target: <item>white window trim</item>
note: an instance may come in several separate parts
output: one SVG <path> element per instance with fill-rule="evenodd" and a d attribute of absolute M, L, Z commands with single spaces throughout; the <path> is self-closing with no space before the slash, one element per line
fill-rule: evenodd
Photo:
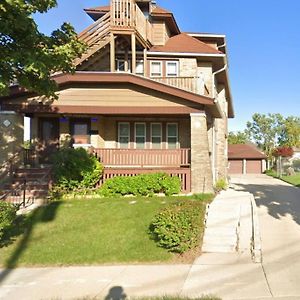
<path fill-rule="evenodd" d="M 137 71 L 137 67 L 139 63 L 142 65 L 143 72 L 142 73 L 138 73 L 136 72 L 137 75 L 144 75 L 145 69 L 144 64 L 144 60 L 143 59 L 139 59 L 138 61 L 137 59 L 136 68 Z"/>
<path fill-rule="evenodd" d="M 137 149 L 136 136 L 137 138 L 136 131 L 136 125 L 141 124 L 145 125 L 144 126 L 144 135 L 143 137 L 145 138 L 144 147 L 143 149 L 146 149 L 147 135 L 146 137 L 147 133 L 147 127 L 146 122 L 135 122 L 134 125 L 134 148 Z M 139 136 L 137 137 L 141 137 L 143 136 Z"/>
<path fill-rule="evenodd" d="M 163 136 L 162 134 L 163 132 L 163 128 L 162 123 L 158 122 L 151 122 L 150 125 L 150 145 L 151 149 L 155 149 L 157 148 L 153 148 L 152 137 L 153 137 L 152 132 L 152 124 L 156 125 L 155 124 L 161 125 L 160 126 L 160 136 L 153 136 L 156 137 L 160 137 L 160 148 L 157 149 L 162 149 Z"/>
<path fill-rule="evenodd" d="M 151 60 L 153 61 L 150 61 L 150 77 L 162 77 L 163 75 L 162 76 L 163 72 L 163 66 L 162 61 L 155 60 Z M 160 65 L 160 75 L 151 75 L 153 74 L 152 69 L 152 63 L 159 63 Z"/>
<path fill-rule="evenodd" d="M 127 124 L 129 129 L 128 140 L 128 147 L 126 148 L 131 148 L 129 147 L 130 145 L 130 134 L 131 136 L 130 132 L 131 134 L 130 130 L 131 132 L 130 127 L 130 122 L 118 122 L 118 148 L 121 149 L 120 136 L 121 138 L 120 131 L 120 125 L 123 124 Z"/>
<path fill-rule="evenodd" d="M 172 61 L 168 60 L 170 61 L 166 61 L 166 77 L 179 77 L 179 61 Z M 168 65 L 169 63 L 176 64 L 176 75 L 169 75 L 168 72 Z"/>
<path fill-rule="evenodd" d="M 169 149 L 169 145 L 168 138 L 169 140 L 168 130 L 168 126 L 171 125 L 176 125 L 176 149 L 180 148 L 179 147 L 179 128 L 178 123 L 173 122 L 171 123 L 167 123 L 166 126 L 166 139 L 167 149 Z M 172 137 L 174 137 L 173 135 Z"/>

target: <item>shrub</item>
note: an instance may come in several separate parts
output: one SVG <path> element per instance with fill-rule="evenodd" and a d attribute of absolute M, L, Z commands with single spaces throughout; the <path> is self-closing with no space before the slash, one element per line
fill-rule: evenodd
<path fill-rule="evenodd" d="M 223 191 L 221 190 L 226 190 L 228 186 L 226 180 L 223 178 L 220 179 L 219 178 L 215 184 L 215 191 L 218 192 Z"/>
<path fill-rule="evenodd" d="M 300 170 L 300 159 L 296 159 L 295 161 L 294 159 L 292 164 L 294 169 L 299 170 Z"/>
<path fill-rule="evenodd" d="M 150 225 L 150 234 L 158 244 L 160 246 L 167 249 L 172 252 L 182 253 L 199 245 L 202 237 L 204 222 L 203 218 L 205 206 L 202 202 L 189 200 L 178 204 L 174 204 L 166 208 L 156 215 Z"/>
<path fill-rule="evenodd" d="M 180 191 L 181 183 L 179 177 L 172 177 L 164 173 L 156 173 L 152 174 L 145 174 L 129 177 L 120 177 L 122 176 L 112 178 L 106 181 L 100 189 L 99 192 L 101 195 L 107 197 L 119 195 L 152 196 L 153 194 L 162 192 L 168 195 L 178 194 Z"/>
<path fill-rule="evenodd" d="M 9 203 L 2 201 L 0 201 L 0 241 L 2 240 L 6 232 L 10 229 L 11 229 L 16 218 L 16 207 Z"/>
<path fill-rule="evenodd" d="M 86 189 L 93 188 L 99 181 L 101 177 L 103 170 L 102 164 L 98 161 L 96 157 L 87 153 L 87 151 L 82 148 L 75 149 L 71 148 L 64 148 L 52 155 L 51 160 L 53 164 L 53 173 L 56 186 L 54 190 L 58 191 L 67 192 L 76 190 L 81 189 Z"/>

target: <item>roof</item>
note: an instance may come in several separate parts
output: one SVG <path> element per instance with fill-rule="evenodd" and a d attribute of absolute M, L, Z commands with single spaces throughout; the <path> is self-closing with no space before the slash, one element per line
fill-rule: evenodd
<path fill-rule="evenodd" d="M 157 6 L 152 10 L 151 14 L 172 14 L 171 12 L 159 6 Z"/>
<path fill-rule="evenodd" d="M 228 158 L 231 159 L 265 159 L 267 158 L 265 154 L 258 149 L 258 148 L 253 145 L 249 144 L 235 144 L 233 145 L 228 145 Z"/>
<path fill-rule="evenodd" d="M 109 5 L 107 6 L 100 6 L 92 8 L 88 8 L 84 9 L 84 11 L 89 12 L 89 11 L 98 12 L 106 12 L 110 11 L 110 7 Z"/>
<path fill-rule="evenodd" d="M 223 54 L 223 53 L 208 45 L 184 33 L 182 33 L 177 35 L 170 38 L 164 46 L 153 46 L 150 50 L 150 51 L 157 52 L 166 52 L 187 53 L 196 53 L 217 54 Z"/>

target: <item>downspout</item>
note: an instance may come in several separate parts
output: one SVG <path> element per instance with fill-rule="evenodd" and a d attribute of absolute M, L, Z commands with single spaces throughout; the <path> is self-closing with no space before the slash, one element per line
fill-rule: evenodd
<path fill-rule="evenodd" d="M 213 121 L 213 143 L 212 152 L 213 150 L 212 157 L 212 161 L 213 177 L 213 181 L 215 185 L 217 178 L 217 163 L 216 159 L 217 155 L 216 151 L 217 147 L 217 141 L 216 136 L 217 130 L 215 124 L 215 118 Z M 225 64 L 224 67 L 223 67 L 212 74 L 213 76 L 213 94 L 212 94 L 214 101 L 215 104 L 220 107 L 218 100 L 216 97 L 216 75 L 226 70 L 227 68 L 227 64 Z M 223 115 L 223 110 L 222 113 Z"/>

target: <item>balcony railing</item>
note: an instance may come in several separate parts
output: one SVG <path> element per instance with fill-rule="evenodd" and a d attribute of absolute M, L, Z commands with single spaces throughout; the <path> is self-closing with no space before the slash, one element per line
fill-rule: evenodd
<path fill-rule="evenodd" d="M 208 96 L 209 92 L 207 87 L 204 82 L 203 77 L 197 76 L 193 77 L 151 77 L 151 79 L 165 84 L 185 90 L 194 93 L 202 95 Z"/>
<path fill-rule="evenodd" d="M 103 149 L 94 149 L 95 154 L 103 164 L 103 165 L 107 167 L 109 166 L 114 167 L 118 166 L 122 167 L 126 166 L 127 167 L 174 167 L 190 166 L 190 149 L 110 149 Z"/>
<path fill-rule="evenodd" d="M 120 29 L 135 29 L 142 37 L 146 41 L 150 41 L 151 43 L 152 37 L 152 26 L 142 12 L 134 0 L 111 0 L 111 13 L 112 11 L 111 25 L 113 28 Z"/>

